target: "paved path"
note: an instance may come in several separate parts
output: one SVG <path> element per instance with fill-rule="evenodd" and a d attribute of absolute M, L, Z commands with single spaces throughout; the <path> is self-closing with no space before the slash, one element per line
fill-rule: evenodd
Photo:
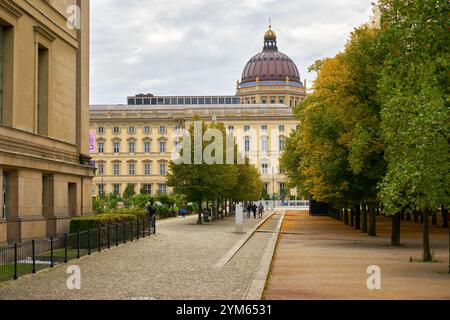
<path fill-rule="evenodd" d="M 269 240 L 269 235 L 257 234 L 240 250 L 228 264 L 218 269 L 213 267 L 244 235 L 234 233 L 234 218 L 229 218 L 201 226 L 195 225 L 196 217 L 190 217 L 186 220 L 174 219 L 158 222 L 156 235 L 76 261 L 72 261 L 69 265 L 79 265 L 82 273 L 82 290 L 71 291 L 66 288 L 66 265 L 59 266 L 54 269 L 6 283 L 0 285 L 0 299 L 149 299 L 241 299 L 245 298 Z M 255 227 L 261 220 L 245 220 L 246 232 Z"/>
<path fill-rule="evenodd" d="M 421 224 L 402 221 L 402 248 L 389 247 L 390 240 L 391 220 L 387 218 L 379 218 L 377 222 L 379 235 L 377 238 L 372 238 L 333 219 L 326 217 L 310 217 L 307 213 L 287 212 L 272 267 L 272 273 L 265 295 L 265 299 L 437 299 L 450 300 L 450 277 L 448 273 L 448 230 L 441 227 L 431 227 L 431 244 L 437 263 L 410 263 L 411 256 L 414 262 L 420 260 L 422 247 L 421 240 Z M 381 266 L 382 278 L 382 291 L 369 291 L 367 287 L 367 268 L 372 265 Z"/>

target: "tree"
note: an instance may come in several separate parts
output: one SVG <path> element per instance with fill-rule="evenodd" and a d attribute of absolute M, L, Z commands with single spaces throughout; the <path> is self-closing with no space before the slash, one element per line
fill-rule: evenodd
<path fill-rule="evenodd" d="M 396 214 L 407 206 L 411 210 L 418 210 L 424 214 L 423 247 L 423 261 L 432 261 L 429 239 L 429 216 L 443 203 L 446 207 L 449 202 L 449 173 L 450 166 L 447 156 L 449 145 L 448 109 L 450 56 L 448 43 L 450 43 L 448 14 L 450 7 L 448 1 L 441 0 L 431 1 L 415 1 L 381 0 L 380 4 L 383 21 L 382 40 L 387 51 L 387 55 L 381 75 L 380 88 L 382 99 L 381 124 L 388 166 L 386 175 L 381 184 L 380 195 L 387 213 Z"/>
<path fill-rule="evenodd" d="M 127 185 L 124 192 L 123 196 L 125 199 L 129 199 L 135 195 L 135 185 L 133 184 L 127 184 Z"/>

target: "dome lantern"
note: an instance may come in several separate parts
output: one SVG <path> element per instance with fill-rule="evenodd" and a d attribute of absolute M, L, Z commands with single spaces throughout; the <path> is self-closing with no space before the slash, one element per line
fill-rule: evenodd
<path fill-rule="evenodd" d="M 269 23 L 269 28 L 266 32 L 264 36 L 264 50 L 278 50 L 277 45 L 277 37 L 276 33 L 272 30 L 272 26 L 270 21 Z"/>

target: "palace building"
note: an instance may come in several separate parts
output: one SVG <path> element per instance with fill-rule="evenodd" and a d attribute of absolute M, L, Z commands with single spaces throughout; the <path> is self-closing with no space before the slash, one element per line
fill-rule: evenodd
<path fill-rule="evenodd" d="M 90 164 L 88 136 L 89 123 L 89 0 L 0 0 L 0 244 L 41 238 L 68 232 L 71 217 L 91 214 L 92 180 L 96 170 Z M 75 13 L 82 25 L 70 25 L 67 20 Z"/>
<path fill-rule="evenodd" d="M 150 194 L 169 193 L 166 177 L 169 163 L 180 144 L 175 138 L 184 129 L 188 129 L 196 117 L 208 122 L 215 121 L 223 122 L 229 132 L 233 133 L 242 151 L 260 171 L 267 193 L 271 195 L 290 194 L 286 187 L 286 178 L 279 166 L 279 159 L 285 147 L 285 141 L 292 131 L 298 129 L 299 123 L 293 116 L 292 108 L 300 103 L 306 96 L 306 82 L 302 83 L 297 66 L 288 56 L 278 51 L 276 34 L 270 26 L 264 37 L 264 50 L 251 58 L 245 67 L 240 81 L 237 82 L 237 95 L 223 96 L 155 96 L 151 94 L 140 94 L 128 97 L 126 105 L 92 105 L 90 111 L 90 121 L 92 150 L 91 155 L 95 162 L 98 170 L 94 182 L 96 195 L 113 193 L 121 196 L 128 185 L 133 185 L 136 193 L 142 192 Z"/>

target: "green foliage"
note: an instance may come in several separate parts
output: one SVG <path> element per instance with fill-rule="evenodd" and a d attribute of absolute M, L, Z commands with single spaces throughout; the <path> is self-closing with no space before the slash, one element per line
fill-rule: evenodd
<path fill-rule="evenodd" d="M 191 159 L 191 163 L 183 164 L 170 163 L 170 168 L 168 178 L 168 185 L 173 187 L 175 194 L 179 194 L 184 196 L 184 200 L 198 204 L 199 222 L 201 224 L 201 217 L 200 213 L 203 201 L 214 202 L 226 200 L 240 201 L 249 200 L 259 200 L 262 192 L 262 183 L 260 175 L 257 169 L 248 163 L 248 158 L 245 164 L 224 164 L 215 161 L 207 164 L 205 160 L 200 163 L 195 163 L 195 147 L 189 149 L 183 150 L 180 153 L 183 158 L 185 152 L 190 152 Z M 209 142 L 202 138 L 201 152 L 206 153 L 210 152 L 212 159 L 223 158 L 224 162 L 227 157 L 226 142 L 214 148 L 216 141 L 214 136 Z M 208 126 L 205 122 L 201 122 L 202 126 L 202 132 L 204 133 L 209 129 L 214 129 L 219 131 L 222 137 L 226 137 L 226 131 L 223 123 L 212 123 Z M 183 138 L 188 139 L 194 144 L 194 124 L 189 129 L 189 135 Z M 237 146 L 234 143 L 234 159 L 236 163 L 238 158 Z M 198 121 L 197 117 L 194 121 Z"/>
<path fill-rule="evenodd" d="M 124 199 L 129 199 L 135 195 L 135 185 L 133 184 L 127 184 L 126 188 L 123 195 Z"/>
<path fill-rule="evenodd" d="M 134 214 L 116 213 L 110 214 L 104 214 L 92 216 L 82 217 L 76 217 L 71 220 L 70 228 L 70 232 L 73 233 L 96 229 L 103 227 L 108 225 L 119 224 L 136 220 L 138 216 Z"/>

